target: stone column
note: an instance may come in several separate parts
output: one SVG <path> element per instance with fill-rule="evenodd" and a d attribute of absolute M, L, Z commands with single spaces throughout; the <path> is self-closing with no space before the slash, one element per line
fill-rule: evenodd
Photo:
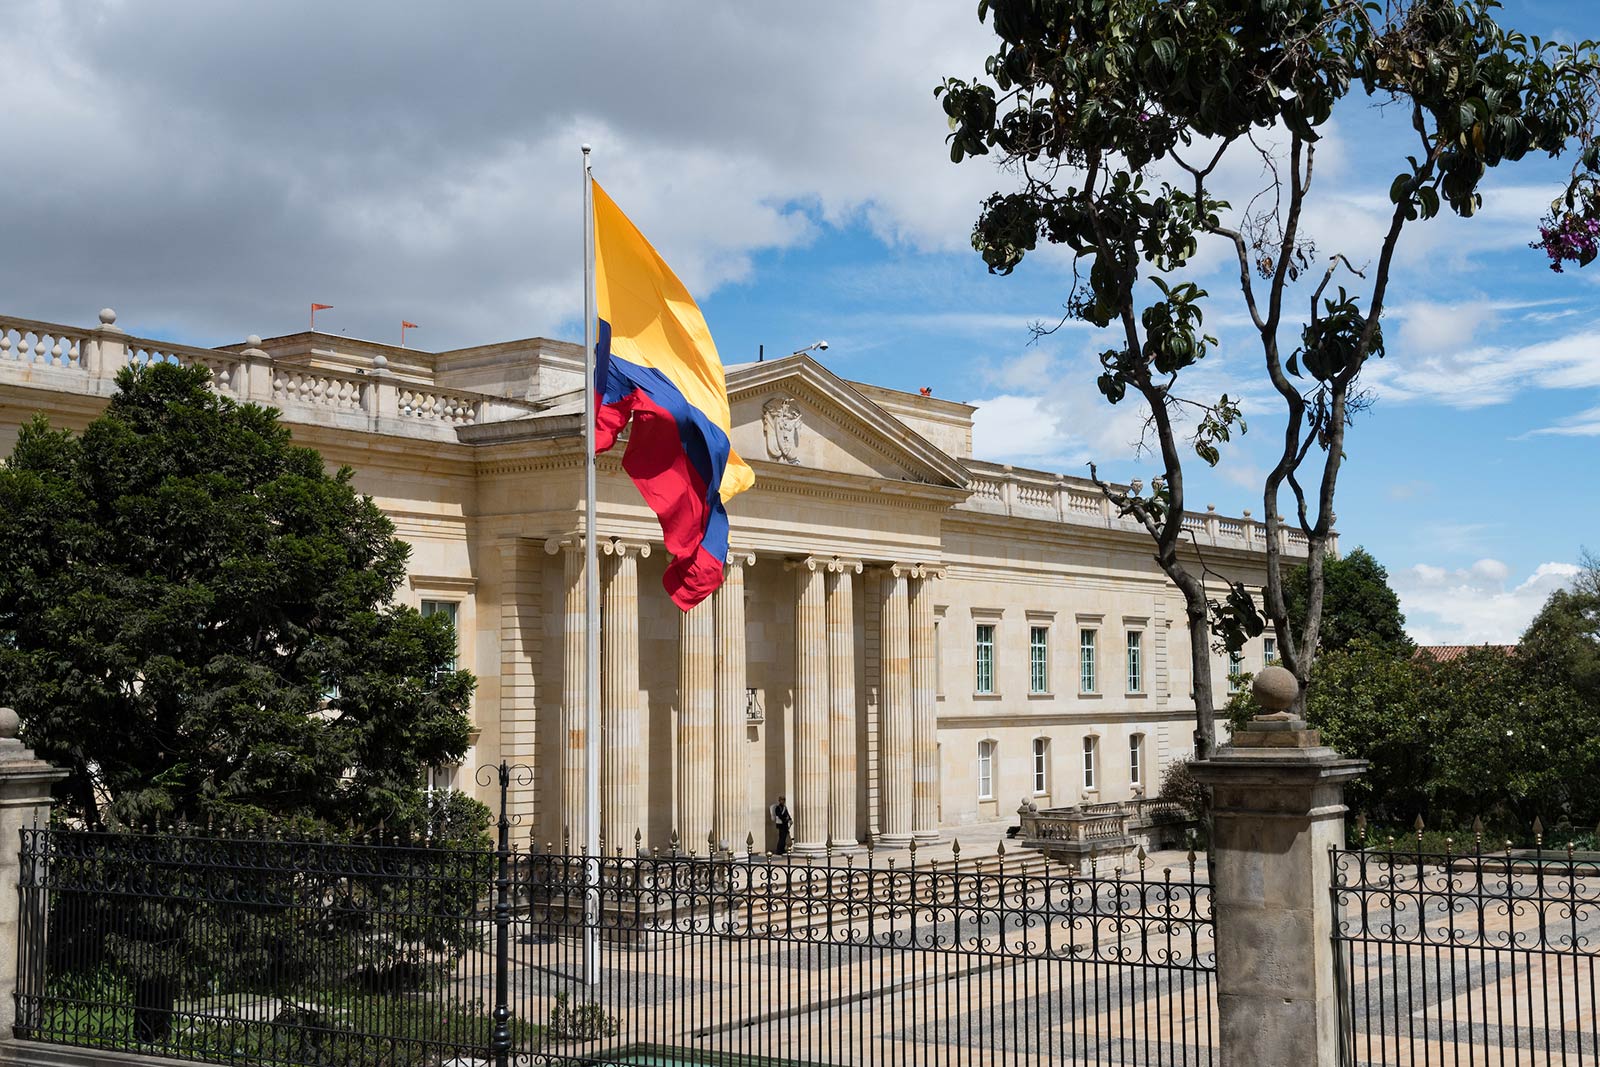
<path fill-rule="evenodd" d="M 880 673 L 880 844 L 888 848 L 908 845 L 913 837 L 912 807 L 914 787 L 912 689 L 910 667 L 910 626 L 908 592 L 908 568 L 902 565 L 889 566 L 880 579 L 881 668 Z"/>
<path fill-rule="evenodd" d="M 856 676 L 853 575 L 862 573 L 860 561 L 835 559 L 829 564 L 826 602 L 828 658 L 829 724 L 829 769 L 828 836 L 836 850 L 854 849 L 857 844 L 857 827 Z"/>
<path fill-rule="evenodd" d="M 586 758 L 585 658 L 586 624 L 584 569 L 585 556 L 582 538 L 550 539 L 545 546 L 548 554 L 562 553 L 563 562 L 562 690 L 559 717 L 559 784 L 560 808 L 555 829 L 568 851 L 577 852 L 585 840 L 586 785 L 585 780 Z"/>
<path fill-rule="evenodd" d="M 18 848 L 22 829 L 47 826 L 50 819 L 52 785 L 69 773 L 35 757 L 18 739 L 19 720 L 11 708 L 0 708 L 0 888 L 0 943 L 6 950 L 0 953 L 0 1033 L 9 1041 L 17 1020 L 15 994 L 18 978 L 18 950 L 21 931 L 22 897 L 17 888 L 22 882 Z M 30 956 L 41 959 L 45 919 L 43 894 L 29 893 L 29 906 L 39 909 L 30 918 L 31 931 L 39 940 Z"/>
<path fill-rule="evenodd" d="M 715 605 L 708 599 L 680 616 L 680 660 L 676 747 L 676 825 L 681 850 L 710 853 L 716 851 L 710 844 L 713 829 L 714 725 L 716 698 L 715 658 L 716 654 Z"/>
<path fill-rule="evenodd" d="M 1213 789 L 1213 842 L 1210 856 L 1216 951 L 1221 1062 L 1224 1067 L 1253 1067 L 1260 1064 L 1294 1064 L 1300 1067 L 1338 1067 L 1341 1036 L 1337 995 L 1338 971 L 1332 935 L 1334 919 L 1329 849 L 1344 842 L 1344 784 L 1365 769 L 1365 761 L 1344 758 L 1321 744 L 1319 733 L 1286 712 L 1297 691 L 1295 678 L 1281 667 L 1267 667 L 1255 680 L 1256 699 L 1273 713 L 1258 717 L 1211 757 L 1194 765 L 1195 777 Z"/>
<path fill-rule="evenodd" d="M 601 827 L 603 851 L 615 855 L 620 848 L 625 854 L 633 852 L 636 835 L 643 829 L 641 711 L 639 706 L 638 559 L 649 554 L 649 546 L 610 540 L 599 545 L 603 557 L 602 650 Z"/>
<path fill-rule="evenodd" d="M 720 848 L 739 854 L 746 852 L 746 840 L 755 827 L 748 826 L 747 771 L 745 756 L 746 734 L 746 676 L 744 567 L 754 563 L 754 556 L 745 552 L 729 556 L 722 584 L 713 596 L 717 653 L 714 720 L 715 776 L 713 794 L 713 830 Z"/>
<path fill-rule="evenodd" d="M 912 831 L 918 842 L 938 841 L 939 770 L 938 766 L 934 631 L 934 592 L 932 583 L 939 574 L 931 568 L 919 567 L 909 581 L 910 647 L 910 669 L 912 708 L 912 762 L 913 766 Z"/>
<path fill-rule="evenodd" d="M 796 661 L 793 753 L 794 757 L 793 809 L 794 819 L 792 851 L 799 856 L 824 855 L 828 829 L 829 777 L 829 668 L 826 598 L 826 560 L 810 557 L 793 565 L 797 578 L 795 630 Z"/>

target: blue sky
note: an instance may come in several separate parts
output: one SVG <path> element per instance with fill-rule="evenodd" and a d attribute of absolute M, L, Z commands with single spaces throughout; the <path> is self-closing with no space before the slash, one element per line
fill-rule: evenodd
<path fill-rule="evenodd" d="M 758 6 L 718 0 L 679 5 L 482 3 L 466 17 L 444 5 L 300 2 L 259 5 L 173 0 L 160 16 L 113 0 L 0 0 L 0 33 L 29 43 L 27 61 L 0 69 L 0 140 L 11 163 L 0 171 L 0 312 L 81 324 L 110 304 L 134 332 L 210 344 L 301 329 L 309 300 L 336 305 L 318 319 L 323 329 L 393 341 L 402 317 L 422 324 L 412 343 L 441 348 L 540 334 L 572 337 L 578 329 L 579 141 L 595 143 L 596 173 L 696 291 L 728 363 L 829 340 L 824 362 L 844 376 L 981 404 L 975 440 L 981 457 L 1079 474 L 1091 458 L 1118 477 L 1150 472 L 1132 456 L 1139 412 L 1105 405 L 1093 385 L 1098 338 L 1079 326 L 1030 344 L 1029 323 L 1056 316 L 1071 276 L 1062 255 L 1042 254 L 1008 277 L 989 276 L 967 240 L 980 197 L 1009 183 L 989 162 L 949 165 L 933 87 L 943 76 L 979 73 L 990 38 L 969 0 Z M 1527 244 L 1564 168 L 1535 161 L 1491 177 L 1482 218 L 1431 222 L 1404 238 L 1385 323 L 1390 355 L 1367 375 L 1375 403 L 1352 430 L 1336 508 L 1344 546 L 1365 545 L 1390 569 L 1417 638 L 1427 642 L 1512 640 L 1550 590 L 1569 577 L 1584 545 L 1600 550 L 1600 493 L 1591 482 L 1600 445 L 1599 267 L 1556 276 Z M 1199 392 L 1243 395 L 1251 429 L 1214 472 L 1190 465 L 1190 504 L 1260 512 L 1260 477 L 1273 443 L 1275 412 L 1221 247 L 1202 252 L 1196 277 L 1215 294 L 1207 324 L 1223 343 L 1197 376 Z M 1308 226 L 1320 252 L 1373 260 L 1389 183 L 1409 145 L 1393 116 L 1354 100 L 1324 138 Z M 1544 36 L 1600 35 L 1600 19 L 1584 0 L 1512 0 L 1501 20 Z M 1242 161 L 1228 171 L 1228 188 L 1248 192 L 1259 175 Z"/>

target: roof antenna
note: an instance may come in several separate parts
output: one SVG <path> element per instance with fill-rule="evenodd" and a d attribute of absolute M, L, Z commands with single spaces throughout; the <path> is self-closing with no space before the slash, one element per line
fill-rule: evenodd
<path fill-rule="evenodd" d="M 762 345 L 758 345 L 758 362 L 764 361 L 764 344 L 760 344 Z"/>

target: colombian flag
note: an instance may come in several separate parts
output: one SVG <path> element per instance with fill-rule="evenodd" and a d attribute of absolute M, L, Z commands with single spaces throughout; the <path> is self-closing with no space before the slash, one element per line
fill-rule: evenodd
<path fill-rule="evenodd" d="M 673 558 L 663 583 L 673 601 L 686 612 L 720 586 L 728 550 L 729 523 L 723 503 L 753 485 L 753 471 L 731 448 L 729 407 L 723 368 L 703 316 L 678 277 L 596 182 L 592 185 L 599 338 L 596 350 L 596 451 L 608 451 L 631 418 L 633 424 L 622 465 L 661 522 L 666 547 Z"/>

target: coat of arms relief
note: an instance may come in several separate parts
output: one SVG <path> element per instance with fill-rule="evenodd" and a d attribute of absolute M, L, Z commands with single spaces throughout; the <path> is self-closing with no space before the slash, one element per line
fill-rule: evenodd
<path fill-rule="evenodd" d="M 790 397 L 776 397 L 763 404 L 762 419 L 767 451 L 770 458 L 792 464 L 799 464 L 799 443 L 801 424 L 801 414 L 798 405 Z"/>

